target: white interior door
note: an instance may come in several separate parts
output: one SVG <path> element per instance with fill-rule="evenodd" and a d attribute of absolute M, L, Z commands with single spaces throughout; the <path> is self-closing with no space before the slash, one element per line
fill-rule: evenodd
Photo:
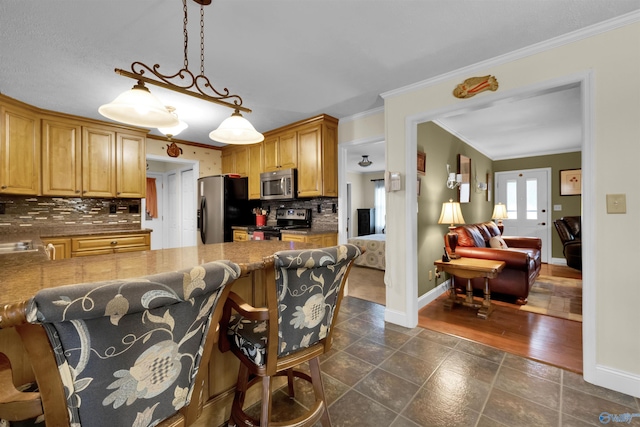
<path fill-rule="evenodd" d="M 154 178 L 156 181 L 156 189 L 157 201 L 158 217 L 156 218 L 147 217 L 146 212 L 146 199 L 143 199 L 142 205 L 143 209 L 143 222 L 142 227 L 147 228 L 152 230 L 151 237 L 151 250 L 162 249 L 164 248 L 163 241 L 163 233 L 164 197 L 164 175 L 159 173 L 150 172 L 146 174 L 148 178 Z"/>
<path fill-rule="evenodd" d="M 165 235 L 166 248 L 173 248 L 181 246 L 181 219 L 179 185 L 179 175 L 176 170 L 167 173 L 166 177 L 167 189 L 167 204 L 166 229 L 167 234 Z"/>
<path fill-rule="evenodd" d="M 181 199 L 180 204 L 182 212 L 181 213 L 181 233 L 182 237 L 181 246 L 196 246 L 197 242 L 196 240 L 197 232 L 196 222 L 197 222 L 194 205 L 196 207 L 196 187 L 194 177 L 194 172 L 192 168 L 180 170 L 180 175 Z"/>
<path fill-rule="evenodd" d="M 537 237 L 542 240 L 541 261 L 547 263 L 550 255 L 551 234 L 550 220 L 550 168 L 544 168 L 496 173 L 496 187 L 495 191 L 496 197 L 496 203 L 500 202 L 506 205 L 508 215 L 508 219 L 503 220 L 505 236 L 524 236 Z"/>

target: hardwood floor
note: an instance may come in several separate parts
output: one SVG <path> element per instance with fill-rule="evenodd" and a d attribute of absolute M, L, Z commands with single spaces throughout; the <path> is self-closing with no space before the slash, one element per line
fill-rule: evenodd
<path fill-rule="evenodd" d="M 418 324 L 424 328 L 457 336 L 488 345 L 513 354 L 539 361 L 581 374 L 583 370 L 582 365 L 582 323 L 518 310 L 517 306 L 496 301 L 494 310 L 488 320 L 477 319 L 475 310 L 458 306 L 449 311 L 443 310 L 443 301 L 447 295 L 442 296 L 419 311 Z M 544 264 L 541 275 L 575 278 L 581 278 L 580 272 L 568 267 Z"/>

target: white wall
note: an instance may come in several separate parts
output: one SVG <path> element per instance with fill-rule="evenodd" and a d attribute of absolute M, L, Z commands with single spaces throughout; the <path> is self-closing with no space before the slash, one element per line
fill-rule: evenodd
<path fill-rule="evenodd" d="M 640 13 L 629 15 L 599 34 L 600 28 L 594 28 L 587 38 L 577 33 L 570 39 L 558 40 L 456 72 L 413 87 L 385 94 L 385 138 L 387 142 L 387 170 L 403 171 L 403 190 L 387 194 L 387 320 L 411 326 L 417 320 L 415 260 L 404 256 L 416 252 L 416 236 L 415 201 L 408 197 L 415 188 L 415 122 L 433 112 L 459 108 L 480 100 L 498 99 L 503 94 L 543 86 L 551 81 L 581 80 L 587 97 L 584 113 L 590 126 L 586 131 L 583 156 L 584 185 L 589 194 L 583 194 L 583 206 L 585 241 L 584 266 L 584 321 L 583 325 L 584 375 L 587 381 L 640 397 L 640 309 L 640 288 L 635 269 L 630 268 L 640 257 L 640 229 L 638 225 L 640 204 L 639 179 L 635 174 L 640 156 L 640 91 L 635 83 L 640 73 Z M 469 101 L 452 97 L 452 89 L 467 77 L 495 75 L 500 85 L 499 91 L 481 93 Z M 362 123 L 349 122 L 343 142 L 367 138 L 374 117 L 366 116 Z M 626 194 L 627 214 L 619 215 L 606 214 L 606 194 Z"/>

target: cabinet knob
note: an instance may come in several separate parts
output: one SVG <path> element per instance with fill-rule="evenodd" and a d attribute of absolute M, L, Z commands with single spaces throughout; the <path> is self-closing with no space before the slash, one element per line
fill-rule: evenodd
<path fill-rule="evenodd" d="M 117 241 L 113 241 L 112 240 L 111 245 L 117 245 L 118 242 Z"/>
<path fill-rule="evenodd" d="M 8 187 L 6 185 L 2 185 L 0 188 L 1 189 L 5 189 Z"/>
<path fill-rule="evenodd" d="M 75 192 L 76 194 L 80 193 L 80 190 L 75 190 Z"/>
<path fill-rule="evenodd" d="M 121 193 L 122 192 L 117 192 L 117 195 L 120 195 Z"/>

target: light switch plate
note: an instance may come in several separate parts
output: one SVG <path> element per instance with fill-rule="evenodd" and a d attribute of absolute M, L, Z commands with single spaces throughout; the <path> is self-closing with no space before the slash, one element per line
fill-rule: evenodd
<path fill-rule="evenodd" d="M 558 204 L 554 205 L 553 206 L 553 210 L 556 211 L 562 211 L 562 205 Z"/>
<path fill-rule="evenodd" d="M 607 214 L 622 214 L 626 213 L 626 194 L 606 194 L 607 206 Z"/>

